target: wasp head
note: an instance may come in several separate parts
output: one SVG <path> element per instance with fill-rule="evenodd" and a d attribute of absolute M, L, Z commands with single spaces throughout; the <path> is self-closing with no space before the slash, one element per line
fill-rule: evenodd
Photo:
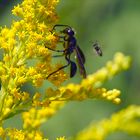
<path fill-rule="evenodd" d="M 65 35 L 66 34 L 70 36 L 74 36 L 75 32 L 71 29 L 73 28 L 66 28 L 62 31 Z"/>

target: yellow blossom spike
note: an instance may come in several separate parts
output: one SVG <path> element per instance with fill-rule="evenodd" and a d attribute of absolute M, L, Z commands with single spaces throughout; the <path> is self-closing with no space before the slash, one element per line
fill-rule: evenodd
<path fill-rule="evenodd" d="M 85 89 L 79 86 L 75 86 L 75 91 L 70 90 L 74 88 L 72 85 L 68 85 L 70 86 L 66 88 L 68 89 L 61 88 L 60 90 L 56 90 L 50 89 L 52 88 L 47 89 L 46 94 L 49 101 L 64 101 L 75 100 L 79 101 L 89 99 L 89 98 L 92 99 L 102 99 L 106 100 L 111 101 L 116 104 L 119 104 L 121 101 L 120 97 L 119 99 L 120 91 L 116 89 L 110 90 L 108 90 L 104 88 L 99 88 L 95 89 L 91 87 L 89 90 L 85 90 Z"/>
<path fill-rule="evenodd" d="M 63 101 L 70 100 L 84 100 L 90 98 L 94 98 L 103 99 L 114 102 L 114 103 L 119 104 L 121 100 L 117 97 L 120 95 L 120 91 L 116 89 L 107 91 L 105 88 L 99 88 L 104 82 L 114 76 L 121 71 L 128 69 L 130 65 L 131 60 L 130 57 L 126 56 L 125 57 L 122 53 L 118 53 L 114 55 L 114 60 L 112 61 L 107 62 L 106 66 L 102 68 L 93 74 L 88 76 L 87 78 L 82 80 L 81 84 L 68 84 L 68 85 L 64 87 L 60 87 L 59 90 L 60 91 L 59 96 L 57 94 L 55 90 L 53 94 L 54 95 L 56 95 L 56 99 L 55 97 L 49 100 L 65 100 Z M 109 67 L 108 64 L 108 63 L 110 63 Z M 48 94 L 49 95 L 50 95 L 49 91 Z M 115 70 L 114 68 L 115 66 Z"/>
<path fill-rule="evenodd" d="M 5 131 L 1 126 L 0 128 L 0 137 L 4 138 L 5 132 Z"/>
<path fill-rule="evenodd" d="M 60 109 L 60 107 L 61 107 L 65 104 L 62 102 L 55 101 L 51 102 L 48 106 L 49 107 L 42 107 L 41 109 L 31 108 L 28 112 L 24 112 L 22 116 L 23 118 L 24 123 L 23 124 L 23 128 L 27 131 L 31 129 L 37 129 L 39 128 L 41 124 L 48 120 L 51 116 L 55 114 L 58 109 Z M 38 94 L 35 95 L 38 96 Z M 39 97 L 34 97 L 37 98 Z"/>
<path fill-rule="evenodd" d="M 108 61 L 105 67 L 102 68 L 96 72 L 91 75 L 87 75 L 89 76 L 87 78 L 83 80 L 81 84 L 84 86 L 85 86 L 89 87 L 87 86 L 92 85 L 95 87 L 99 87 L 107 80 L 108 80 L 114 76 L 118 73 L 124 70 L 127 70 L 130 66 L 131 62 L 131 58 L 128 56 L 126 56 L 119 52 L 120 53 L 116 53 L 113 60 L 112 61 Z"/>
<path fill-rule="evenodd" d="M 140 137 L 140 131 L 139 126 L 140 128 L 140 123 L 138 119 L 139 117 L 140 119 L 140 106 L 132 105 L 127 108 L 122 110 L 119 112 L 112 115 L 110 119 L 105 119 L 102 121 L 98 123 L 93 123 L 86 129 L 81 132 L 76 136 L 75 140 L 92 140 L 90 139 L 97 140 L 105 140 L 108 135 L 117 131 L 121 131 L 127 133 L 131 135 L 136 135 Z"/>

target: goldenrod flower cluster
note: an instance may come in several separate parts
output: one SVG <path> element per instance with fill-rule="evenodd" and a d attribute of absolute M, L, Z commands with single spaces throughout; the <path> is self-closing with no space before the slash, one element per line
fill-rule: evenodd
<path fill-rule="evenodd" d="M 45 122 L 57 112 L 66 102 L 75 100 L 80 101 L 88 99 L 101 99 L 114 102 L 113 103 L 119 104 L 121 100 L 119 97 L 120 93 L 119 89 L 107 89 L 103 87 L 103 83 L 115 76 L 118 73 L 129 68 L 131 60 L 129 56 L 126 56 L 121 53 L 116 53 L 113 60 L 108 62 L 105 66 L 96 72 L 92 74 L 87 76 L 87 78 L 82 80 L 80 84 L 75 84 L 71 83 L 65 86 L 60 86 L 64 81 L 68 79 L 67 74 L 62 70 L 57 72 L 52 75 L 47 80 L 46 78 L 49 74 L 53 72 L 62 66 L 62 64 L 58 62 L 56 65 L 52 64 L 52 56 L 51 51 L 47 49 L 47 47 L 55 49 L 59 40 L 52 31 L 53 26 L 57 23 L 58 17 L 55 10 L 57 4 L 60 0 L 22 0 L 24 1 L 13 8 L 12 12 L 14 15 L 19 17 L 19 20 L 12 22 L 11 28 L 5 27 L 0 29 L 0 50 L 2 53 L 2 59 L 0 62 L 0 77 L 1 81 L 0 100 L 0 137 L 3 139 L 9 138 L 14 140 L 16 139 L 23 140 L 27 139 L 28 140 L 46 140 L 43 135 L 40 131 L 41 124 Z M 22 113 L 23 125 L 23 129 L 19 130 L 14 128 L 2 128 L 3 124 L 6 119 L 10 118 L 19 113 Z M 35 92 L 32 97 L 31 94 L 26 91 L 21 90 L 23 85 L 30 82 L 36 88 L 41 87 L 46 80 L 50 82 L 55 85 L 55 89 L 50 87 L 46 89 L 45 93 Z M 55 138 L 58 140 L 65 140 L 65 136 L 61 136 L 63 137 Z"/>
<path fill-rule="evenodd" d="M 0 103 L 0 121 L 5 119 L 11 115 L 16 114 L 20 110 L 22 110 L 22 107 L 26 104 L 32 102 L 30 96 L 28 92 L 21 91 L 21 86 L 28 82 L 32 82 L 34 86 L 38 87 L 42 85 L 48 74 L 58 67 L 54 68 L 51 63 L 51 55 L 49 51 L 44 46 L 45 43 L 52 47 L 56 46 L 57 40 L 50 32 L 53 25 L 57 20 L 57 16 L 55 12 L 55 6 L 59 2 L 55 0 L 51 0 L 41 1 L 35 0 L 27 1 L 29 0 L 24 0 L 21 4 L 16 6 L 12 11 L 14 15 L 18 16 L 22 19 L 18 21 L 14 21 L 10 28 L 5 27 L 1 29 L 0 36 L 0 47 L 3 52 L 3 59 L 0 63 L 0 76 L 1 80 Z M 50 80 L 59 84 L 65 80 L 65 76 L 64 72 L 60 72 L 61 75 L 64 75 L 60 81 L 53 80 L 53 76 Z M 36 62 L 34 66 L 30 66 L 29 63 L 31 60 L 35 60 Z"/>
<path fill-rule="evenodd" d="M 127 108 L 122 110 L 119 112 L 112 115 L 110 119 L 105 119 L 100 122 L 96 123 L 95 122 L 91 124 L 90 125 L 89 127 L 78 134 L 74 139 L 75 140 L 104 140 L 110 135 L 108 134 L 114 133 L 118 131 L 130 134 L 130 135 L 134 135 L 140 137 L 140 124 L 139 120 L 140 116 L 140 106 L 132 105 Z"/>
<path fill-rule="evenodd" d="M 118 104 L 119 102 L 120 104 L 120 99 L 118 96 L 120 95 L 120 91 L 116 89 L 111 90 L 107 90 L 107 89 L 101 87 L 103 83 L 107 80 L 108 80 L 113 76 L 114 76 L 119 72 L 123 70 L 125 70 L 129 68 L 131 60 L 129 56 L 125 56 L 121 53 L 116 53 L 116 55 L 114 57 L 113 61 L 111 61 L 107 62 L 106 66 L 102 68 L 95 73 L 91 75 L 90 75 L 85 79 L 83 79 L 81 83 L 76 85 L 77 84 L 68 84 L 68 85 L 64 87 L 60 87 L 61 97 L 67 100 L 84 100 L 88 98 L 96 98 L 108 100 Z"/>

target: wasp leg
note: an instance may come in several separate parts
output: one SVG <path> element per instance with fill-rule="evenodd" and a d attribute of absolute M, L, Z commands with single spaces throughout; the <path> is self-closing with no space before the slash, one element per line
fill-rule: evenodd
<path fill-rule="evenodd" d="M 63 54 L 59 55 L 54 55 L 51 57 L 61 57 L 65 55 Z"/>
<path fill-rule="evenodd" d="M 72 28 L 68 25 L 56 24 L 55 26 L 54 24 L 52 31 L 55 30 L 56 27 L 67 27 L 71 29 Z"/>
<path fill-rule="evenodd" d="M 52 51 L 59 52 L 64 52 L 66 50 L 57 50 L 50 48 L 46 46 L 44 47 L 47 48 Z"/>
<path fill-rule="evenodd" d="M 46 78 L 47 79 L 52 75 L 61 70 L 67 67 L 71 64 L 70 55 L 67 56 L 69 57 L 65 56 L 66 61 L 67 59 L 67 64 L 61 67 L 55 71 L 49 74 Z"/>

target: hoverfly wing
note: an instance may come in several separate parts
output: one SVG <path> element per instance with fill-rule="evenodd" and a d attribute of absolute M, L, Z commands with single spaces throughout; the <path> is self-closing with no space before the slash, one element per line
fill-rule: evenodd
<path fill-rule="evenodd" d="M 70 77 L 72 77 L 76 74 L 77 68 L 76 64 L 75 63 L 71 61 L 70 66 Z"/>
<path fill-rule="evenodd" d="M 75 47 L 76 57 L 78 63 L 80 74 L 84 77 L 82 78 L 86 78 L 86 71 L 84 66 L 85 58 L 84 56 L 83 58 L 84 54 L 82 53 L 80 52 L 82 52 L 80 48 L 77 46 Z M 80 50 L 80 51 L 79 52 L 79 50 Z"/>

